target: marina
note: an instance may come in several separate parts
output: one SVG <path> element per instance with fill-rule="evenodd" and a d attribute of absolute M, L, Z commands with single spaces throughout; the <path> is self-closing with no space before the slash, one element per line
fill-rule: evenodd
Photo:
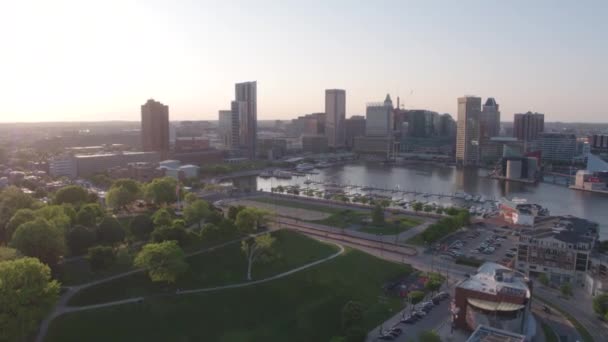
<path fill-rule="evenodd" d="M 265 178 L 258 178 L 257 185 L 258 189 L 271 192 L 271 188 L 298 186 L 290 191 L 325 198 L 340 195 L 348 196 L 351 201 L 361 198 L 386 198 L 400 206 L 410 206 L 414 202 L 436 207 L 440 206 L 445 208 L 453 206 L 467 208 L 471 211 L 491 215 L 496 209 L 496 204 L 503 198 L 520 198 L 527 199 L 528 203 L 537 203 L 545 207 L 554 215 L 574 215 L 595 221 L 600 224 L 600 233 L 608 239 L 608 213 L 605 209 L 608 203 L 608 195 L 573 190 L 561 185 L 540 182 L 535 184 L 530 184 L 493 179 L 488 176 L 487 170 L 472 168 L 458 168 L 451 166 L 428 164 L 402 165 L 385 165 L 374 162 L 351 162 L 351 163 L 320 168 L 315 168 L 305 173 L 291 173 L 291 179 Z"/>

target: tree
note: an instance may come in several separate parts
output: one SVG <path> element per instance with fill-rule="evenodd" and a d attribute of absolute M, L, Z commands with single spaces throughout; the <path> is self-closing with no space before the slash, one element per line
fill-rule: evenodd
<path fill-rule="evenodd" d="M 184 196 L 184 201 L 188 204 L 192 203 L 197 200 L 198 200 L 198 198 L 195 193 L 189 192 Z"/>
<path fill-rule="evenodd" d="M 187 205 L 184 210 L 184 217 L 188 224 L 192 224 L 197 223 L 198 227 L 201 228 L 201 221 L 206 217 L 210 215 L 210 208 L 208 202 L 201 200 L 195 200 Z"/>
<path fill-rule="evenodd" d="M 151 239 L 155 242 L 173 241 L 177 241 L 180 246 L 184 246 L 187 242 L 188 238 L 188 233 L 182 225 L 178 224 L 174 226 L 160 226 L 154 229 L 151 235 Z"/>
<path fill-rule="evenodd" d="M 122 187 L 126 189 L 128 191 L 134 196 L 138 196 L 140 194 L 141 190 L 141 184 L 135 180 L 126 178 L 121 178 L 123 179 L 118 179 L 114 181 L 111 187 L 111 188 L 115 188 Z"/>
<path fill-rule="evenodd" d="M 383 226 L 385 223 L 384 210 L 381 205 L 378 204 L 373 208 L 372 213 L 372 223 L 377 226 Z"/>
<path fill-rule="evenodd" d="M 28 257 L 9 261 L 0 261 L 0 323 L 0 341 L 25 341 L 37 330 L 39 322 L 49 313 L 59 296 L 60 285 L 56 281 L 51 279 L 51 273 L 49 267 L 43 264 L 37 259 Z"/>
<path fill-rule="evenodd" d="M 111 216 L 105 216 L 100 223 L 97 228 L 97 238 L 100 243 L 103 244 L 113 245 L 124 240 L 126 234 L 124 229 L 120 223 L 117 219 Z"/>
<path fill-rule="evenodd" d="M 441 278 L 437 277 L 430 277 L 432 278 L 428 280 L 425 285 L 425 289 L 430 292 L 432 293 L 437 291 L 441 288 L 442 282 Z"/>
<path fill-rule="evenodd" d="M 149 278 L 154 282 L 161 282 L 174 283 L 178 277 L 188 270 L 188 265 L 185 260 L 185 256 L 182 250 L 178 245 L 176 241 L 167 241 L 159 243 L 152 243 L 145 245 L 135 258 L 134 265 L 137 267 L 148 269 Z"/>
<path fill-rule="evenodd" d="M 95 246 L 88 249 L 87 258 L 89 262 L 90 266 L 92 270 L 97 271 L 107 269 L 113 265 L 116 260 L 116 256 L 112 247 L 106 246 Z"/>
<path fill-rule="evenodd" d="M 416 203 L 413 203 L 412 207 L 415 212 L 418 212 L 422 210 L 423 208 L 423 204 L 419 202 L 414 202 Z"/>
<path fill-rule="evenodd" d="M 363 305 L 359 302 L 354 301 L 350 300 L 343 307 L 341 311 L 342 328 L 344 332 L 352 327 L 357 326 L 362 323 L 363 319 L 364 312 Z"/>
<path fill-rule="evenodd" d="M 26 256 L 36 257 L 42 262 L 52 266 L 56 264 L 61 256 L 65 253 L 66 246 L 65 241 L 64 232 L 60 229 L 41 218 L 37 218 L 36 220 L 25 223 L 19 226 L 15 232 L 11 241 L 11 246 L 15 248 Z"/>
<path fill-rule="evenodd" d="M 608 294 L 603 294 L 596 296 L 593 300 L 593 308 L 595 313 L 602 317 L 605 317 L 608 313 Z"/>
<path fill-rule="evenodd" d="M 561 285 L 560 290 L 563 296 L 567 297 L 572 296 L 573 292 L 572 287 L 570 283 L 565 283 Z"/>
<path fill-rule="evenodd" d="M 163 178 L 158 178 L 153 180 L 145 186 L 145 197 L 157 205 L 165 203 L 172 203 L 176 202 L 177 198 L 178 185 L 177 180 L 168 176 Z"/>
<path fill-rule="evenodd" d="M 90 247 L 94 245 L 97 239 L 96 232 L 92 229 L 81 225 L 77 225 L 69 230 L 66 237 L 68 247 L 72 255 L 81 255 L 85 254 Z"/>
<path fill-rule="evenodd" d="M 436 332 L 432 331 L 422 331 L 418 336 L 418 341 L 421 342 L 442 342 L 441 338 L 440 337 Z"/>
<path fill-rule="evenodd" d="M 96 203 L 88 203 L 90 204 L 83 205 L 77 213 L 76 216 L 75 223 L 87 227 L 96 227 L 98 218 L 102 216 L 103 212 L 100 206 Z"/>
<path fill-rule="evenodd" d="M 88 202 L 90 198 L 87 190 L 80 186 L 74 185 L 69 185 L 58 190 L 55 194 L 53 203 L 60 205 L 66 203 L 74 205 L 75 207 L 79 207 L 80 205 Z"/>
<path fill-rule="evenodd" d="M 436 213 L 439 214 L 443 214 L 444 210 L 442 207 L 437 207 L 436 209 Z"/>
<path fill-rule="evenodd" d="M 21 257 L 21 256 L 17 250 L 13 248 L 2 246 L 0 246 L 0 262 L 5 261 L 13 260 Z"/>
<path fill-rule="evenodd" d="M 154 225 L 151 218 L 147 215 L 139 215 L 132 218 L 129 224 L 129 229 L 131 234 L 138 239 L 143 239 L 147 238 L 154 228 Z"/>
<path fill-rule="evenodd" d="M 10 186 L 0 192 L 0 240 L 7 243 L 13 235 L 7 235 L 4 229 L 8 222 L 19 209 L 35 209 L 42 205 L 31 196 L 24 193 L 18 188 L 13 186 Z"/>
<path fill-rule="evenodd" d="M 4 228 L 4 235 L 6 236 L 5 241 L 10 241 L 15 230 L 22 224 L 31 221 L 35 220 L 36 216 L 34 211 L 28 208 L 24 209 L 19 209 L 8 222 Z"/>
<path fill-rule="evenodd" d="M 253 263 L 270 252 L 273 245 L 276 239 L 269 234 L 264 234 L 256 237 L 252 238 L 242 241 L 241 245 L 241 249 L 245 255 L 248 263 L 247 272 L 247 280 L 251 281 L 252 279 L 251 272 L 252 274 L 252 267 Z"/>
<path fill-rule="evenodd" d="M 542 273 L 539 277 L 538 279 L 541 284 L 545 286 L 548 286 L 549 284 L 549 280 L 546 274 L 544 273 Z"/>
<path fill-rule="evenodd" d="M 154 213 L 152 217 L 154 225 L 157 227 L 162 226 L 169 226 L 172 224 L 173 220 L 172 216 L 167 209 L 163 208 L 161 208 Z"/>
<path fill-rule="evenodd" d="M 102 173 L 98 173 L 90 177 L 89 179 L 93 185 L 105 189 L 111 186 L 112 184 L 112 179 L 107 175 Z"/>
<path fill-rule="evenodd" d="M 127 206 L 136 200 L 136 196 L 131 193 L 127 188 L 122 186 L 116 187 L 112 186 L 108 192 L 106 198 L 106 202 L 107 206 L 115 210 L 122 209 L 128 211 Z"/>
<path fill-rule="evenodd" d="M 266 222 L 268 218 L 268 212 L 255 208 L 249 207 L 240 211 L 237 216 L 235 223 L 239 231 L 246 233 L 251 233 L 257 230 L 260 226 Z"/>
<path fill-rule="evenodd" d="M 228 218 L 233 221 L 235 221 L 239 212 L 244 209 L 245 209 L 245 207 L 241 205 L 237 205 L 239 206 L 229 206 L 228 211 Z"/>
<path fill-rule="evenodd" d="M 432 211 L 433 209 L 434 208 L 430 205 L 424 205 L 423 210 L 428 213 Z"/>
<path fill-rule="evenodd" d="M 46 220 L 50 223 L 61 229 L 65 234 L 71 225 L 72 221 L 71 217 L 69 215 L 75 214 L 72 208 L 68 205 L 47 205 L 35 211 L 36 217 L 42 218 Z"/>
<path fill-rule="evenodd" d="M 413 304 L 416 304 L 422 301 L 425 295 L 424 292 L 415 290 L 416 291 L 411 291 L 408 296 L 410 298 L 410 302 Z"/>

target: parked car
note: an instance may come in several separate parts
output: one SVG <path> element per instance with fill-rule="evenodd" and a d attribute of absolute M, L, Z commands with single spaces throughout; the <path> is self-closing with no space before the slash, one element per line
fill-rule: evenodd
<path fill-rule="evenodd" d="M 394 340 L 395 337 L 391 336 L 393 335 L 387 334 L 385 335 L 380 335 L 378 338 L 378 339 L 383 340 Z"/>
<path fill-rule="evenodd" d="M 412 315 L 408 315 L 406 316 L 400 320 L 401 323 L 408 324 L 412 324 L 416 322 L 418 318 L 418 317 Z"/>

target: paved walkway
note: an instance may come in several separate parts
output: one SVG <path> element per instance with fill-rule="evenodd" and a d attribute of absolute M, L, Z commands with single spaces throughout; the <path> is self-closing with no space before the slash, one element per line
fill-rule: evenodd
<path fill-rule="evenodd" d="M 144 268 L 131 271 L 70 288 L 69 287 L 67 292 L 62 296 L 52 312 L 42 323 L 35 342 L 43 342 L 49 327 L 53 319 L 63 314 L 67 313 L 97 309 L 105 307 L 141 302 L 146 298 L 142 297 L 136 297 L 115 301 L 84 306 L 68 306 L 67 303 L 76 293 L 83 289 L 139 272 L 144 271 Z M 279 279 L 315 266 L 333 259 L 343 254 L 345 250 L 343 246 L 334 242 L 321 239 L 319 240 L 334 244 L 340 249 L 337 252 L 327 257 L 270 277 L 258 280 L 221 286 L 178 291 L 175 295 L 183 295 L 215 291 L 227 289 L 246 287 L 268 282 Z M 191 253 L 186 256 L 190 256 L 212 251 L 233 243 L 239 242 L 250 237 L 248 236 L 241 239 L 234 240 L 218 245 Z M 266 232 L 255 234 L 256 235 L 265 234 Z"/>

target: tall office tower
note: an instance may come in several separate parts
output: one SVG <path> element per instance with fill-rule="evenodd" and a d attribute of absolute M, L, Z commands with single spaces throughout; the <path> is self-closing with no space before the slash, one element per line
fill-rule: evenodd
<path fill-rule="evenodd" d="M 339 89 L 327 89 L 325 92 L 325 111 L 326 115 L 325 128 L 325 135 L 327 136 L 328 146 L 335 148 L 343 147 L 345 144 L 345 90 Z"/>
<path fill-rule="evenodd" d="M 387 137 L 393 133 L 394 126 L 393 121 L 394 120 L 393 113 L 393 107 L 390 95 L 387 94 L 384 102 L 378 103 L 371 103 L 367 105 L 366 114 L 366 127 L 365 136 L 372 136 Z"/>
<path fill-rule="evenodd" d="M 257 127 L 257 86 L 255 81 L 251 82 L 237 83 L 235 86 L 235 105 L 233 102 L 233 111 L 235 108 L 238 113 L 239 125 L 239 141 L 241 148 L 246 151 L 245 155 L 250 159 L 255 159 L 256 155 Z"/>
<path fill-rule="evenodd" d="M 364 136 L 365 132 L 366 120 L 364 116 L 359 115 L 355 115 L 345 120 L 345 136 L 346 146 L 350 148 L 354 147 L 354 141 L 356 137 Z"/>
<path fill-rule="evenodd" d="M 519 113 L 514 115 L 514 119 L 513 136 L 520 140 L 528 142 L 537 140 L 542 132 L 544 132 L 544 114 L 528 112 L 524 114 Z"/>
<path fill-rule="evenodd" d="M 237 149 L 240 147 L 239 140 L 239 123 L 238 112 L 231 110 L 219 110 L 219 136 L 223 146 L 227 149 Z"/>
<path fill-rule="evenodd" d="M 457 129 L 456 128 L 456 124 L 455 120 L 450 116 L 452 115 L 445 113 L 447 114 L 442 114 L 440 117 L 440 124 L 439 135 L 443 137 L 455 137 Z"/>
<path fill-rule="evenodd" d="M 169 111 L 168 106 L 156 101 L 150 98 L 145 104 L 141 106 L 141 138 L 143 151 L 155 151 L 160 152 L 161 158 L 165 158 L 168 156 L 169 146 Z"/>
<path fill-rule="evenodd" d="M 479 119 L 481 112 L 481 98 L 472 96 L 465 96 L 458 99 L 457 137 L 456 152 L 456 162 L 462 165 L 474 165 L 478 163 L 479 159 L 479 146 L 480 130 Z"/>
<path fill-rule="evenodd" d="M 493 97 L 488 98 L 483 106 L 482 112 L 480 118 L 480 138 L 483 139 L 490 139 L 488 138 L 499 136 L 500 130 L 500 115 L 499 106 Z"/>

